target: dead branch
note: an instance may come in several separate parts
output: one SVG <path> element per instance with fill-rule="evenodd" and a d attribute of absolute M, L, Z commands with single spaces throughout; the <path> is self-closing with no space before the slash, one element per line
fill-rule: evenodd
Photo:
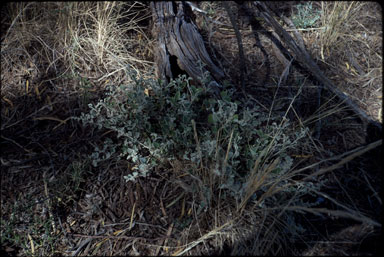
<path fill-rule="evenodd" d="M 268 8 L 264 2 L 255 1 L 255 4 L 264 20 L 273 27 L 275 31 L 280 37 L 283 42 L 285 42 L 288 47 L 293 53 L 297 61 L 304 67 L 321 83 L 329 90 L 336 95 L 356 113 L 364 123 L 373 124 L 381 130 L 382 129 L 382 125 L 374 120 L 370 117 L 349 97 L 335 86 L 323 73 L 306 50 L 301 44 L 297 44 L 296 42 L 289 34 L 273 17 L 272 11 Z"/>

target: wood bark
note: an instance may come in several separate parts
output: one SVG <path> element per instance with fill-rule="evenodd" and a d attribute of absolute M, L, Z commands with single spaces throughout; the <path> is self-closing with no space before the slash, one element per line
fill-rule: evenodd
<path fill-rule="evenodd" d="M 194 23 L 193 18 L 192 9 L 187 3 L 179 1 L 168 1 L 166 2 L 160 1 L 158 2 L 151 2 L 150 5 L 153 17 L 153 27 L 152 32 L 156 40 L 155 52 L 156 74 L 159 79 L 169 82 L 170 78 L 174 78 L 180 74 L 187 73 L 196 82 L 201 83 L 201 79 L 203 72 L 208 71 L 210 72 L 214 80 L 219 81 L 224 77 L 224 73 L 213 63 L 205 47 L 203 39 L 199 33 L 197 27 Z M 215 83 L 216 87 L 219 84 Z"/>

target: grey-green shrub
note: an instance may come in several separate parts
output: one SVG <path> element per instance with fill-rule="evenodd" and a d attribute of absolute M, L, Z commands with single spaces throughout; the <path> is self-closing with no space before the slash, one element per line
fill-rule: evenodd
<path fill-rule="evenodd" d="M 306 3 L 299 4 L 296 6 L 297 10 L 295 14 L 292 17 L 292 21 L 296 27 L 297 28 L 304 29 L 310 27 L 312 27 L 320 18 L 320 11 L 316 10 L 314 10 L 312 6 L 312 2 L 304 2 Z"/>
<path fill-rule="evenodd" d="M 221 188 L 227 188 L 238 194 L 241 187 L 260 152 L 264 149 L 274 140 L 268 157 L 283 156 L 282 161 L 278 168 L 279 173 L 284 173 L 291 167 L 292 161 L 285 151 L 290 147 L 294 147 L 296 142 L 304 136 L 304 129 L 290 136 L 283 133 L 289 123 L 285 122 L 282 127 L 276 124 L 281 118 L 268 118 L 268 114 L 261 111 L 258 106 L 246 107 L 239 102 L 232 100 L 234 89 L 228 86 L 222 90 L 220 99 L 214 96 L 211 88 L 207 87 L 209 80 L 209 74 L 203 74 L 205 83 L 200 87 L 193 86 L 185 75 L 179 77 L 167 84 L 150 79 L 137 78 L 135 74 L 131 74 L 133 81 L 130 85 L 115 87 L 109 87 L 105 98 L 94 104 L 89 104 L 89 112 L 81 115 L 78 119 L 82 121 L 84 125 L 90 125 L 98 129 L 106 129 L 116 132 L 115 138 L 105 138 L 102 146 L 96 146 L 95 150 L 91 156 L 94 167 L 103 161 L 107 161 L 113 158 L 125 158 L 134 164 L 135 169 L 125 177 L 129 181 L 134 181 L 139 176 L 146 177 L 155 166 L 167 163 L 171 160 L 176 159 L 192 162 L 197 166 L 201 165 L 201 160 L 209 167 L 214 167 L 212 171 L 217 176 L 224 176 L 228 179 Z M 202 159 L 196 145 L 192 120 L 196 121 L 196 128 L 200 144 Z M 233 133 L 232 142 L 225 167 L 223 167 L 223 160 L 226 153 L 231 133 Z M 150 89 L 151 94 L 146 94 L 144 89 Z M 266 126 L 268 119 L 273 124 Z"/>

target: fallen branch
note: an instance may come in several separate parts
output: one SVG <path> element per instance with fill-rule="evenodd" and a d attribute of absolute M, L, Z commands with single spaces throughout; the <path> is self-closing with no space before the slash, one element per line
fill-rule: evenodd
<path fill-rule="evenodd" d="M 293 53 L 297 61 L 304 67 L 321 83 L 329 90 L 336 95 L 356 113 L 360 118 L 364 122 L 372 124 L 379 128 L 381 131 L 382 127 L 381 123 L 375 121 L 370 117 L 362 110 L 358 106 L 354 101 L 336 87 L 323 73 L 308 53 L 305 48 L 297 44 L 293 38 L 289 34 L 273 17 L 271 12 L 264 2 L 255 1 L 255 4 L 259 11 L 262 18 L 269 24 L 273 27 L 275 31 Z"/>

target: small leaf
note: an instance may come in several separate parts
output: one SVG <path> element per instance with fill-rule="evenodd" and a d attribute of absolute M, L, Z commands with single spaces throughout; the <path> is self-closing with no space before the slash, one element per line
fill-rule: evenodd
<path fill-rule="evenodd" d="M 174 97 L 175 101 L 178 101 L 180 98 L 180 91 L 177 91 Z"/>
<path fill-rule="evenodd" d="M 214 114 L 209 114 L 208 119 L 208 123 L 212 124 L 216 123 L 215 122 L 213 115 Z"/>
<path fill-rule="evenodd" d="M 228 98 L 228 94 L 226 90 L 223 90 L 223 92 L 222 90 L 220 94 L 223 99 L 223 100 L 227 100 Z"/>

